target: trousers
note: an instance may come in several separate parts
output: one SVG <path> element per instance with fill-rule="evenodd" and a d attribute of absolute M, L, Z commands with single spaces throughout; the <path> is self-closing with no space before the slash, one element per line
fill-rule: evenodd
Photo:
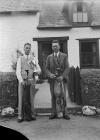
<path fill-rule="evenodd" d="M 23 118 L 23 110 L 22 112 L 23 104 L 23 100 L 24 90 L 24 86 L 20 83 L 19 82 L 18 89 L 18 116 L 19 118 Z M 34 85 L 31 81 L 30 84 L 30 97 L 31 111 L 33 117 L 35 114 L 34 106 L 35 92 L 35 83 Z"/>

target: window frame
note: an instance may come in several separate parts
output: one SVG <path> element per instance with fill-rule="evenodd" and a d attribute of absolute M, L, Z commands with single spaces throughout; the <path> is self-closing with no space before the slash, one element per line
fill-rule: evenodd
<path fill-rule="evenodd" d="M 79 54 L 80 60 L 79 58 L 80 62 L 80 69 L 93 69 L 91 68 L 95 69 L 99 69 L 100 68 L 99 61 L 99 39 L 95 39 L 91 38 L 93 39 L 85 39 L 79 40 Z M 82 54 L 81 50 L 81 46 L 82 48 L 81 44 L 84 42 L 95 42 L 96 44 L 96 55 L 97 53 L 96 58 L 97 62 L 96 60 L 97 64 L 95 64 L 95 66 L 88 67 L 88 66 L 83 67 L 82 62 L 82 57 L 81 52 Z"/>
<path fill-rule="evenodd" d="M 89 8 L 87 4 L 83 2 L 76 2 L 78 3 L 73 3 L 72 8 L 72 22 L 73 26 L 85 26 L 85 27 L 90 25 L 89 13 L 89 9 L 87 8 Z M 82 22 L 78 22 L 78 15 L 80 12 L 82 15 Z M 82 11 L 81 12 L 77 11 L 77 8 L 79 7 L 77 7 L 79 3 L 80 3 L 82 7 Z M 83 14 L 87 14 L 87 22 L 84 22 L 83 19 L 85 15 Z M 75 19 L 73 19 L 75 15 L 73 14 L 76 14 L 77 20 L 75 23 L 74 20 Z M 85 10 L 84 11 L 84 9 L 85 9 Z"/>

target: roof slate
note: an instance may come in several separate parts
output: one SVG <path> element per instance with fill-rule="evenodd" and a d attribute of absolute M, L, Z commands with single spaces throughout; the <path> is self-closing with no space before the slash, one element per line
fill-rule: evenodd
<path fill-rule="evenodd" d="M 16 11 L 29 11 L 27 10 L 31 11 L 30 10 L 36 11 L 40 9 L 40 6 L 38 0 L 0 0 L 0 12 Z"/>
<path fill-rule="evenodd" d="M 72 26 L 71 19 L 70 21 L 69 14 L 69 10 L 72 2 L 76 2 L 77 0 L 0 0 L 0 13 L 4 12 L 15 11 L 40 11 L 40 13 L 38 29 L 53 28 L 71 28 Z M 89 26 L 95 27 L 100 26 L 100 2 L 96 0 L 95 1 L 91 0 L 84 0 L 82 1 L 87 1 L 89 2 L 89 6 L 91 15 L 91 25 Z M 78 0 L 79 1 L 81 0 Z"/>
<path fill-rule="evenodd" d="M 99 1 L 97 2 L 93 1 L 95 2 L 91 3 L 91 9 L 92 19 L 91 26 L 94 26 L 92 27 L 96 26 L 100 26 L 100 2 Z"/>
<path fill-rule="evenodd" d="M 40 16 L 38 28 L 46 28 L 44 27 L 48 28 L 47 27 L 49 28 L 54 27 L 52 28 L 63 27 L 71 27 L 68 16 L 67 15 L 65 16 L 63 12 L 63 3 L 58 3 L 60 2 L 56 3 L 52 2 L 46 2 L 48 3 L 43 3 L 43 5 L 42 9 L 40 13 Z"/>

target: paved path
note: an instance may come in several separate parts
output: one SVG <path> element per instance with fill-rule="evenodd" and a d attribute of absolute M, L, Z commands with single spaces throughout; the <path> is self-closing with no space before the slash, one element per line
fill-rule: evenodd
<path fill-rule="evenodd" d="M 37 117 L 37 119 L 36 121 L 28 122 L 17 123 L 15 118 L 9 119 L 11 120 L 4 119 L 0 119 L 0 125 L 2 125 L 8 127 L 9 127 L 22 133 L 30 139 L 28 140 L 100 140 L 100 117 L 90 117 L 76 116 L 70 115 L 71 119 L 72 120 L 57 119 L 53 120 L 49 120 L 48 117 Z"/>
<path fill-rule="evenodd" d="M 51 97 L 50 92 L 49 85 L 47 81 L 43 82 L 45 83 L 39 84 L 37 85 L 39 89 L 37 93 L 36 92 L 35 103 L 35 107 L 38 108 L 50 108 L 51 106 Z M 66 91 L 67 106 L 70 107 L 76 107 L 79 105 L 75 105 L 77 104 L 71 102 L 68 96 L 68 91 Z"/>

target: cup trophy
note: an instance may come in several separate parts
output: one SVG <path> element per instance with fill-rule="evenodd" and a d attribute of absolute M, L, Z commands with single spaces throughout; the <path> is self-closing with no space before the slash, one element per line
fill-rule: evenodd
<path fill-rule="evenodd" d="M 63 103 L 64 103 L 63 100 L 63 92 L 62 94 L 63 81 L 60 81 L 57 79 L 60 75 L 61 77 L 62 71 L 60 68 L 56 68 L 55 74 L 56 76 L 54 84 L 54 87 L 55 91 L 54 89 L 55 93 L 54 92 L 56 99 L 56 103 L 57 117 L 59 118 L 63 117 L 63 112 L 62 114 L 63 110 L 63 106 L 64 108 Z"/>

